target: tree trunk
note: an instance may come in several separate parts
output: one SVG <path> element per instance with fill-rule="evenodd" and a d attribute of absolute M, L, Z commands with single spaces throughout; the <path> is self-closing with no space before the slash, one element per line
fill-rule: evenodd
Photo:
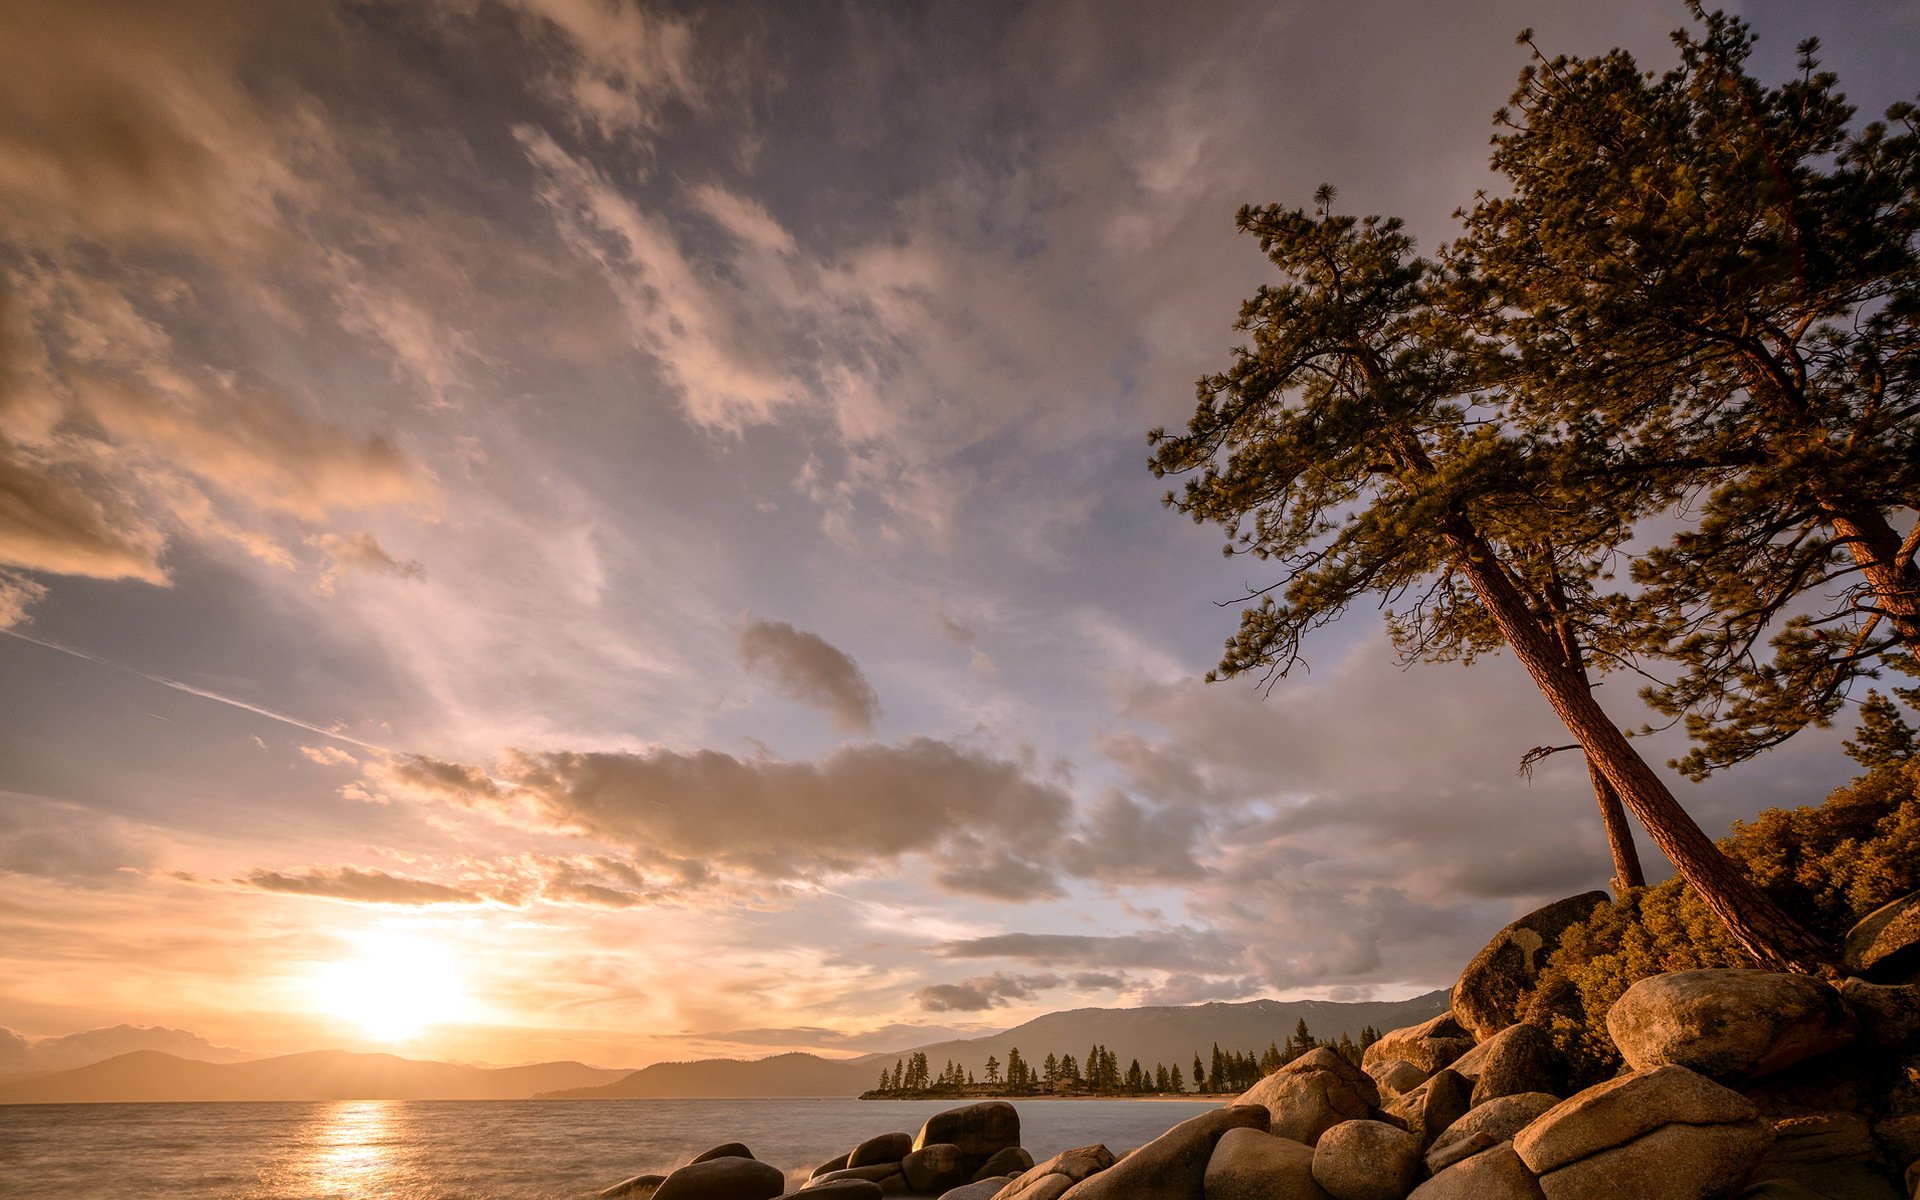
<path fill-rule="evenodd" d="M 1910 653 L 1920 654 L 1920 572 L 1910 557 L 1902 561 L 1900 537 L 1879 511 L 1870 509 L 1847 513 L 1828 508 L 1828 523 L 1860 569 L 1882 614 Z"/>
<path fill-rule="evenodd" d="M 1586 766 L 1603 819 L 1613 860 L 1615 873 L 1611 883 L 1616 897 L 1625 895 L 1628 891 L 1645 885 L 1645 879 L 1626 814 L 1618 793 L 1590 758 Z"/>
<path fill-rule="evenodd" d="M 1831 954 L 1802 926 L 1782 910 L 1715 846 L 1591 695 L 1576 671 L 1565 663 L 1516 588 L 1499 568 L 1489 547 L 1464 520 L 1446 533 L 1463 572 L 1514 652 L 1584 752 L 1590 765 L 1596 768 L 1670 861 L 1725 925 L 1738 944 L 1761 965 L 1770 969 L 1823 973 L 1831 970 Z"/>

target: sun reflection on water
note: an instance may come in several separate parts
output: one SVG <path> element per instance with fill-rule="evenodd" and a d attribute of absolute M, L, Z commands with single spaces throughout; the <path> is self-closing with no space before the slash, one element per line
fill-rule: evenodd
<path fill-rule="evenodd" d="M 360 1101 L 335 1103 L 317 1116 L 307 1132 L 307 1151 L 295 1172 L 301 1177 L 302 1194 L 314 1197 L 365 1197 L 383 1194 L 382 1182 L 389 1177 L 393 1168 L 395 1103 L 383 1101 Z"/>

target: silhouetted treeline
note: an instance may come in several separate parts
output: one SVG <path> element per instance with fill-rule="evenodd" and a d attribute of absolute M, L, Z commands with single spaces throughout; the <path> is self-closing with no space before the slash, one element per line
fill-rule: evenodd
<path fill-rule="evenodd" d="M 1216 1042 L 1207 1058 L 1195 1052 L 1189 1076 L 1180 1064 L 1154 1063 L 1150 1069 L 1133 1057 L 1123 1070 L 1118 1053 L 1096 1042 L 1082 1058 L 1050 1051 L 1037 1067 L 1016 1048 L 1009 1048 L 1005 1063 L 990 1055 L 981 1078 L 949 1059 L 936 1075 L 924 1052 L 914 1052 L 880 1073 L 878 1085 L 861 1098 L 933 1098 L 966 1096 L 1105 1095 L 1128 1096 L 1242 1092 L 1270 1073 L 1317 1047 L 1328 1046 L 1358 1065 L 1366 1047 L 1381 1036 L 1371 1025 L 1364 1027 L 1358 1041 L 1344 1033 L 1336 1040 L 1320 1041 L 1311 1034 L 1303 1018 L 1285 1044 L 1271 1043 L 1263 1053 L 1224 1051 Z"/>

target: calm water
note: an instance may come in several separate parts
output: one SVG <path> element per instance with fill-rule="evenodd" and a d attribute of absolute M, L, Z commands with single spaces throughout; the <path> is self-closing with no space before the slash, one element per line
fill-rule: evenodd
<path fill-rule="evenodd" d="M 584 1197 L 634 1174 L 668 1169 L 718 1142 L 738 1140 L 796 1180 L 864 1138 L 894 1129 L 915 1131 L 927 1115 L 952 1106 L 951 1102 L 863 1102 L 855 1100 L 635 1100 L 627 1101 L 118 1104 L 0 1106 L 0 1197 L 87 1197 L 91 1200 L 163 1196 L 173 1200 L 379 1197 L 388 1200 L 476 1200 Z M 1141 1143 L 1211 1105 L 1184 1101 L 1019 1102 L 1024 1144 L 1039 1159 L 1073 1146 L 1102 1141 L 1117 1152 Z"/>

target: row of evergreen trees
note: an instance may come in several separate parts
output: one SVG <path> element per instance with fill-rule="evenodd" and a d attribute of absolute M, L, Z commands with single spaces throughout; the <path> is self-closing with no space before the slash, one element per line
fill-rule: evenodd
<path fill-rule="evenodd" d="M 1224 1051 L 1214 1043 L 1209 1060 L 1195 1053 L 1189 1077 L 1177 1063 L 1170 1067 L 1158 1061 L 1149 1069 L 1134 1057 L 1122 1071 L 1116 1051 L 1096 1042 L 1082 1059 L 1050 1052 L 1037 1068 L 1015 1048 L 1010 1048 L 1004 1065 L 993 1055 L 986 1060 L 984 1080 L 950 1059 L 936 1076 L 924 1051 L 897 1060 L 891 1070 L 881 1070 L 878 1086 L 862 1098 L 932 1098 L 983 1094 L 1013 1096 L 1057 1094 L 1106 1095 L 1142 1095 L 1239 1092 L 1316 1047 L 1328 1046 L 1358 1065 L 1366 1047 L 1379 1038 L 1380 1032 L 1369 1025 L 1363 1028 L 1358 1042 L 1344 1031 L 1336 1040 L 1316 1040 L 1303 1018 L 1285 1044 L 1271 1043 L 1263 1053 Z"/>

